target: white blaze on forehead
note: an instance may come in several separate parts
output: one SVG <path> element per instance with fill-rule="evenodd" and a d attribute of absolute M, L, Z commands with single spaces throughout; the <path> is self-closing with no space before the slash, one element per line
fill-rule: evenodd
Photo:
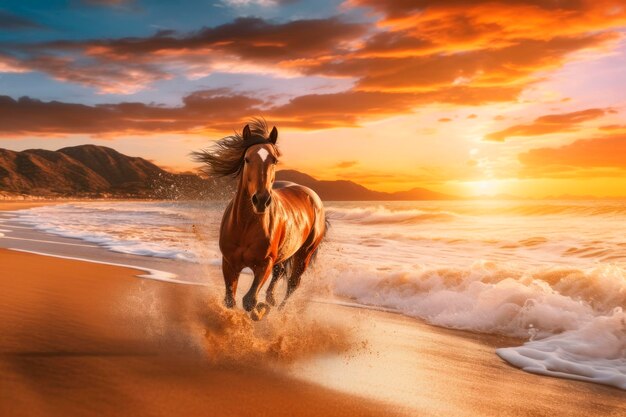
<path fill-rule="evenodd" d="M 269 152 L 264 148 L 262 148 L 258 150 L 258 153 L 262 160 L 263 161 L 265 161 L 269 154 Z"/>

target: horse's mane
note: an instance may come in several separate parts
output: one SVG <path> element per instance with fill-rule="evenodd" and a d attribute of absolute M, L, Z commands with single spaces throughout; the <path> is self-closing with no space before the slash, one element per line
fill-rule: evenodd
<path fill-rule="evenodd" d="M 268 140 L 268 129 L 266 121 L 261 118 L 254 118 L 248 123 L 252 135 L 248 140 L 244 140 L 242 133 L 236 132 L 217 141 L 211 148 L 192 153 L 192 158 L 197 162 L 205 164 L 201 169 L 206 175 L 221 177 L 229 176 L 236 177 L 241 173 L 243 166 L 245 153 L 249 147 L 259 144 L 268 144 L 274 147 L 276 154 L 280 155 L 279 148 Z"/>

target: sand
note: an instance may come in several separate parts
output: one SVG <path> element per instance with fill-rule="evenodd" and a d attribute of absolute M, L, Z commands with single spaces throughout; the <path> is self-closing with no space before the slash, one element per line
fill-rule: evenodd
<path fill-rule="evenodd" d="M 38 207 L 47 205 L 56 204 L 56 202 L 52 201 L 25 200 L 5 200 L 7 201 L 0 200 L 0 211 L 9 211 L 26 209 L 34 207 Z"/>
<path fill-rule="evenodd" d="M 285 313 L 272 312 L 265 321 L 254 325 L 241 311 L 226 311 L 219 302 L 220 287 L 186 286 L 136 278 L 139 270 L 55 258 L 0 249 L 0 416 L 158 416 L 162 415 L 207 416 L 344 416 L 405 415 L 432 416 L 626 416 L 624 392 L 615 388 L 529 374 L 509 366 L 493 353 L 496 347 L 515 345 L 519 340 L 437 328 L 397 314 L 309 300 L 304 292 Z M 18 203 L 0 203 L 0 209 L 15 210 Z M 242 288 L 249 285 L 244 276 Z"/>
<path fill-rule="evenodd" d="M 230 363 L 213 364 L 191 349 L 187 351 L 164 346 L 165 340 L 147 337 L 134 320 L 141 320 L 142 313 L 131 310 L 135 306 L 119 301 L 146 291 L 145 285 L 165 291 L 180 291 L 174 284 L 140 280 L 133 276 L 140 271 L 1 250 L 2 288 L 0 295 L 0 415 L 7 416 L 116 416 L 125 415 L 146 416 L 177 415 L 264 416 L 317 416 L 321 415 L 358 416 L 388 415 L 390 408 L 352 395 L 343 394 L 264 369 Z"/>

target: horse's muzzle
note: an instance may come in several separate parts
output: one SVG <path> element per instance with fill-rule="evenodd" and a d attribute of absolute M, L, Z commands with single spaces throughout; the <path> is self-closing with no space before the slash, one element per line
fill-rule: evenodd
<path fill-rule="evenodd" d="M 254 208 L 257 213 L 264 213 L 267 208 L 271 204 L 272 198 L 269 193 L 257 193 L 252 196 L 252 203 Z"/>

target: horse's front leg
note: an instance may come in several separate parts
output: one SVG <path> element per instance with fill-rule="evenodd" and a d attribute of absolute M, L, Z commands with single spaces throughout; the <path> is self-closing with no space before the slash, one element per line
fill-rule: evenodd
<path fill-rule="evenodd" d="M 266 281 L 269 276 L 272 272 L 273 266 L 273 260 L 267 259 L 264 263 L 260 265 L 253 268 L 254 278 L 253 282 L 249 290 L 243 299 L 243 306 L 246 311 L 252 311 L 257 305 L 257 299 L 258 293 L 260 289 Z"/>
<path fill-rule="evenodd" d="M 225 285 L 225 297 L 224 301 L 225 305 L 229 308 L 235 307 L 236 303 L 235 297 L 237 288 L 238 281 L 241 270 L 241 268 L 234 267 L 224 256 L 222 262 L 222 268 Z"/>

